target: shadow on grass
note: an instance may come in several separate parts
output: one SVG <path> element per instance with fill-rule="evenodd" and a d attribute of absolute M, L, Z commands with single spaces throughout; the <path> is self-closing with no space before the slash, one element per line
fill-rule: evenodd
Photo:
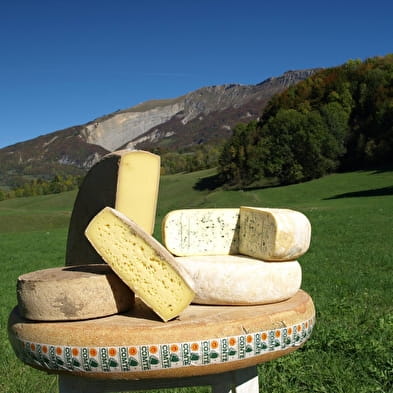
<path fill-rule="evenodd" d="M 326 198 L 323 199 L 327 200 L 344 198 L 363 197 L 367 197 L 382 196 L 393 195 L 393 186 L 388 186 L 390 187 L 385 187 L 376 189 L 362 190 L 361 191 L 345 193 L 336 195 L 332 197 Z"/>
<path fill-rule="evenodd" d="M 216 189 L 220 187 L 224 184 L 222 180 L 220 180 L 219 176 L 220 175 L 216 174 L 214 175 L 202 178 L 196 182 L 196 183 L 193 187 L 194 189 L 199 191 L 208 190 L 212 190 Z"/>

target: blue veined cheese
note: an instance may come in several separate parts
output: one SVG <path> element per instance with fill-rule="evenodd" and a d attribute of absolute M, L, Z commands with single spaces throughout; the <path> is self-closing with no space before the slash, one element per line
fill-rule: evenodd
<path fill-rule="evenodd" d="M 177 256 L 204 255 L 215 255 L 238 254 L 239 220 L 239 208 L 207 208 L 205 209 L 189 209 L 175 210 L 168 213 L 164 218 L 162 225 L 162 235 L 163 243 L 168 250 L 173 254 Z"/>
<path fill-rule="evenodd" d="M 275 303 L 291 298 L 300 289 L 302 277 L 301 265 L 296 261 L 280 262 L 267 262 L 241 255 L 221 255 L 219 256 L 198 256 L 176 257 L 176 261 L 186 270 L 193 280 L 195 295 L 193 303 L 213 305 L 247 305 Z"/>
<path fill-rule="evenodd" d="M 268 261 L 285 261 L 297 259 L 307 251 L 310 245 L 311 235 L 311 224 L 305 215 L 297 211 L 285 209 L 248 207 L 242 207 L 240 208 L 239 253 L 241 254 Z"/>

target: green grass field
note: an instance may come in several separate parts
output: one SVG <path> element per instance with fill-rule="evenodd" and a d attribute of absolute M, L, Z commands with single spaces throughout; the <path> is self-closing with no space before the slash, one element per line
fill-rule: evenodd
<path fill-rule="evenodd" d="M 291 186 L 239 191 L 198 191 L 193 188 L 197 181 L 212 175 L 214 171 L 203 171 L 190 174 L 164 176 L 161 181 L 155 236 L 160 240 L 160 224 L 163 217 L 169 210 L 191 207 L 237 207 L 242 205 L 291 208 L 304 212 L 312 223 L 312 244 L 307 254 L 300 258 L 303 271 L 302 288 L 312 295 L 317 311 L 317 323 L 311 338 L 303 348 L 287 356 L 259 366 L 261 392 L 270 393 L 320 392 L 355 393 L 393 392 L 393 184 L 393 171 L 371 171 L 336 174 L 318 180 Z M 0 284 L 0 392 L 9 393 L 23 392 L 48 393 L 57 391 L 56 378 L 28 367 L 19 362 L 12 351 L 7 338 L 7 321 L 9 313 L 16 303 L 15 283 L 19 275 L 33 270 L 63 265 L 67 228 L 75 192 L 10 200 L 0 202 L 0 258 L 2 277 Z M 202 387 L 183 391 L 208 391 Z"/>

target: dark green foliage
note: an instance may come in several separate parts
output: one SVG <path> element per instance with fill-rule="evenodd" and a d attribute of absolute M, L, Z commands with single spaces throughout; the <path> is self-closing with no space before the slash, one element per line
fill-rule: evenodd
<path fill-rule="evenodd" d="M 73 190 L 78 188 L 84 176 L 75 176 L 69 175 L 67 176 L 55 175 L 52 180 L 44 180 L 40 178 L 31 180 L 13 188 L 12 190 L 6 191 L 0 189 L 0 200 L 22 197 L 34 196 L 43 195 L 54 194 Z"/>
<path fill-rule="evenodd" d="M 272 98 L 258 123 L 242 124 L 235 128 L 233 134 L 224 147 L 219 160 L 220 179 L 230 185 L 247 186 L 265 177 L 274 177 L 282 184 L 296 183 L 320 177 L 339 169 L 359 169 L 392 163 L 393 159 L 393 54 L 364 61 L 350 61 L 342 66 L 323 70 Z"/>

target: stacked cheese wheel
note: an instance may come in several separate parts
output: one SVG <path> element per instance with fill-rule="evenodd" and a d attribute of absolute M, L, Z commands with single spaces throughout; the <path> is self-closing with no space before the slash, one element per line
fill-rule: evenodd
<path fill-rule="evenodd" d="M 293 210 L 246 207 L 237 209 L 197 209 L 179 210 L 171 212 L 164 218 L 162 230 L 164 244 L 168 250 L 176 256 L 176 260 L 192 277 L 196 294 L 194 303 L 224 305 L 261 304 L 278 302 L 292 297 L 300 288 L 302 272 L 297 259 L 307 251 L 310 245 L 311 225 L 307 218 L 301 213 Z"/>
<path fill-rule="evenodd" d="M 27 318 L 42 320 L 83 319 L 101 316 L 123 311 L 132 305 L 133 294 L 139 297 L 165 321 L 175 318 L 191 303 L 226 305 L 261 304 L 278 302 L 294 295 L 301 285 L 301 269 L 296 259 L 306 252 L 310 243 L 310 223 L 304 215 L 293 210 L 244 207 L 236 209 L 189 209 L 172 211 L 164 219 L 162 228 L 163 245 L 152 237 L 158 190 L 160 165 L 158 156 L 147 152 L 124 150 L 107 155 L 89 171 L 79 191 L 72 214 L 68 236 L 66 260 L 67 269 L 60 268 L 55 272 L 34 272 L 18 279 L 18 296 L 20 308 Z M 119 281 L 112 280 L 115 284 L 105 285 L 107 290 L 122 294 L 123 302 L 112 301 L 112 307 L 105 307 L 109 296 L 84 296 L 87 287 L 93 293 L 108 280 L 80 281 L 80 271 L 86 277 L 85 265 L 105 262 L 111 267 L 110 271 Z M 52 294 L 51 300 L 47 303 L 41 295 L 46 292 Z M 124 284 L 132 290 L 131 294 L 124 291 Z M 70 280 L 75 281 L 71 291 L 69 285 Z M 55 288 L 65 295 L 58 297 Z M 78 269 L 72 269 L 70 265 L 79 265 Z M 90 275 L 96 276 L 97 272 L 88 271 Z"/>

